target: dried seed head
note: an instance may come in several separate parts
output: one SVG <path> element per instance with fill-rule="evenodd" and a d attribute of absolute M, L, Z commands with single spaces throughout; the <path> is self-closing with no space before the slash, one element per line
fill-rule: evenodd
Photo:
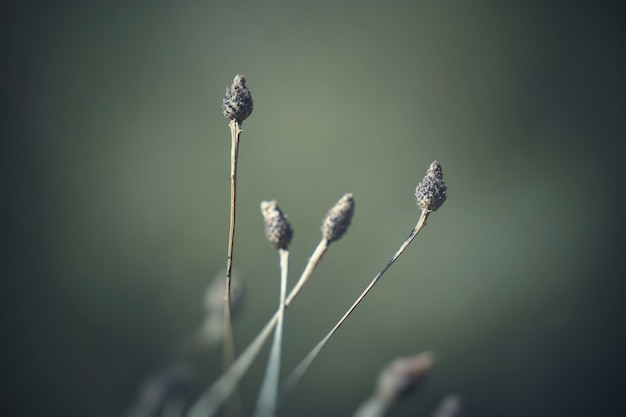
<path fill-rule="evenodd" d="M 433 212 L 440 208 L 447 198 L 447 189 L 443 177 L 441 165 L 437 161 L 433 161 L 428 169 L 426 174 L 417 187 L 415 193 L 417 205 L 423 210 L 427 210 L 429 212 Z"/>
<path fill-rule="evenodd" d="M 347 193 L 328 211 L 323 221 L 321 230 L 324 238 L 330 243 L 340 239 L 345 233 L 350 225 L 351 220 L 354 212 L 355 201 L 351 194 Z"/>
<path fill-rule="evenodd" d="M 261 204 L 261 211 L 264 219 L 265 227 L 265 233 L 268 239 L 276 249 L 287 249 L 293 235 L 293 231 L 287 218 L 278 206 L 275 200 L 270 201 L 263 201 Z"/>
<path fill-rule="evenodd" d="M 253 102 L 250 91 L 245 85 L 246 81 L 244 77 L 240 75 L 236 75 L 231 86 L 227 87 L 225 95 L 222 104 L 222 109 L 225 116 L 226 117 L 232 120 L 234 119 L 241 123 L 251 115 L 253 108 Z"/>
<path fill-rule="evenodd" d="M 408 358 L 398 358 L 393 360 L 379 375 L 376 393 L 376 397 L 386 404 L 391 404 L 399 399 L 404 397 L 414 390 L 418 388 L 428 375 L 434 364 L 434 355 L 428 351 Z"/>

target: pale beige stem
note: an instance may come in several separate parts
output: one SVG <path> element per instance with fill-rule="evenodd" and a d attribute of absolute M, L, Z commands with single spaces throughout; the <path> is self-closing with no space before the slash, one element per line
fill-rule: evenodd
<path fill-rule="evenodd" d="M 235 361 L 229 369 L 221 375 L 218 379 L 190 408 L 186 417 L 211 417 L 215 415 L 221 406 L 231 394 L 260 351 L 264 343 L 271 333 L 279 318 L 279 311 L 276 311 L 274 315 L 256 337 L 246 348 Z M 328 240 L 322 239 L 314 251 L 309 260 L 297 283 L 290 292 L 285 301 L 285 307 L 286 309 L 302 289 L 327 251 L 329 244 Z"/>
<path fill-rule="evenodd" d="M 282 391 L 283 396 L 290 391 L 294 387 L 304 374 L 312 362 L 331 337 L 350 315 L 358 305 L 365 297 L 386 271 L 405 250 L 419 232 L 426 224 L 426 220 L 430 211 L 423 210 L 417 223 L 406 240 L 394 255 L 373 279 L 361 294 L 341 318 L 330 331 L 311 351 L 300 363 L 285 380 Z"/>
<path fill-rule="evenodd" d="M 223 356 L 223 367 L 225 370 L 230 368 L 235 358 L 235 348 L 232 324 L 231 301 L 231 290 L 233 254 L 236 214 L 237 167 L 239 147 L 239 142 L 241 131 L 241 124 L 236 119 L 232 119 L 229 124 L 231 135 L 231 161 L 230 182 L 231 188 L 229 233 L 227 255 L 226 280 L 224 311 L 224 333 Z M 235 399 L 230 404 L 228 408 L 228 416 L 235 417 L 241 415 L 242 406 L 240 400 Z"/>
<path fill-rule="evenodd" d="M 237 175 L 237 169 L 239 142 L 241 131 L 239 121 L 232 119 L 229 125 L 231 133 L 231 161 L 230 182 L 231 188 L 230 211 L 229 233 L 227 255 L 226 281 L 224 311 L 225 328 L 224 345 L 224 367 L 227 368 L 232 364 L 235 354 L 231 315 L 231 284 L 234 240 L 236 213 L 236 197 Z"/>
<path fill-rule="evenodd" d="M 287 287 L 288 266 L 289 252 L 285 249 L 279 249 L 280 263 L 281 268 L 280 293 L 278 311 L 278 316 L 274 332 L 274 337 L 271 348 L 265 376 L 263 383 L 260 390 L 257 406 L 254 415 L 256 417 L 274 417 L 277 403 L 280 369 L 284 316 Z"/>

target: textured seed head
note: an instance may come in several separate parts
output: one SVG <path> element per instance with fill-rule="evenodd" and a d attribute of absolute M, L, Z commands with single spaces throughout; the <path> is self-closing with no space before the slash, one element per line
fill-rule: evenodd
<path fill-rule="evenodd" d="M 265 227 L 265 233 L 268 239 L 276 249 L 286 249 L 291 241 L 293 235 L 293 231 L 287 218 L 278 206 L 275 200 L 270 201 L 263 201 L 261 204 L 261 211 L 264 219 Z"/>
<path fill-rule="evenodd" d="M 225 117 L 236 120 L 240 123 L 249 117 L 253 109 L 253 102 L 250 91 L 245 85 L 246 81 L 244 77 L 240 75 L 236 75 L 231 86 L 227 87 L 225 95 L 222 104 L 222 109 Z"/>
<path fill-rule="evenodd" d="M 351 193 L 347 193 L 328 211 L 323 221 L 321 229 L 323 237 L 330 243 L 340 239 L 345 233 L 350 225 L 351 220 L 354 212 L 355 201 Z"/>
<path fill-rule="evenodd" d="M 388 405 L 407 395 L 421 385 L 430 372 L 434 365 L 435 359 L 433 354 L 429 352 L 424 352 L 411 357 L 394 359 L 379 375 L 376 393 L 376 397 Z"/>
<path fill-rule="evenodd" d="M 429 212 L 433 212 L 440 208 L 447 198 L 447 189 L 443 177 L 441 165 L 435 160 L 428 169 L 423 179 L 417 186 L 415 194 L 417 204 L 422 210 L 426 210 Z"/>

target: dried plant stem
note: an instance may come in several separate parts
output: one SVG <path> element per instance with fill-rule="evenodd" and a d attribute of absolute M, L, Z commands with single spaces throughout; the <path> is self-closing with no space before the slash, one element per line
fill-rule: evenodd
<path fill-rule="evenodd" d="M 288 250 L 284 249 L 279 249 L 281 275 L 280 286 L 280 294 L 278 310 L 278 317 L 276 323 L 273 340 L 264 381 L 261 387 L 257 407 L 255 411 L 255 417 L 273 417 L 275 414 L 277 400 L 280 370 L 281 355 L 284 315 L 287 287 L 288 266 L 289 254 Z"/>
<path fill-rule="evenodd" d="M 276 311 L 274 315 L 256 337 L 246 348 L 235 361 L 229 369 L 221 375 L 218 379 L 190 408 L 186 417 L 209 417 L 214 416 L 226 399 L 228 399 L 240 380 L 248 369 L 266 341 L 277 322 L 279 317 L 279 311 Z M 328 249 L 329 243 L 327 239 L 323 238 L 319 243 L 310 258 L 296 285 L 291 290 L 285 301 L 285 308 L 287 308 L 304 286 L 310 277 Z"/>
<path fill-rule="evenodd" d="M 426 224 L 427 217 L 430 211 L 424 208 L 421 213 L 420 218 L 408 237 L 398 250 L 382 269 L 376 275 L 361 294 L 343 316 L 328 333 L 309 353 L 291 373 L 284 382 L 281 395 L 283 396 L 290 391 L 291 391 L 304 374 L 310 365 L 324 346 L 337 330 L 344 322 L 358 305 L 365 297 L 386 271 L 405 250 L 419 232 Z"/>
<path fill-rule="evenodd" d="M 239 140 L 241 132 L 240 123 L 236 119 L 232 119 L 229 124 L 231 135 L 231 163 L 230 180 L 231 188 L 229 232 L 227 256 L 226 281 L 224 311 L 225 330 L 224 343 L 224 368 L 227 369 L 233 362 L 235 355 L 234 339 L 233 334 L 231 314 L 231 284 L 234 240 L 236 213 L 236 197 L 237 175 L 237 168 L 239 144 Z"/>
<path fill-rule="evenodd" d="M 237 168 L 239 147 L 239 142 L 241 131 L 241 122 L 233 118 L 229 124 L 231 135 L 231 160 L 230 183 L 231 187 L 230 210 L 229 232 L 227 255 L 226 281 L 224 311 L 224 331 L 223 354 L 223 370 L 230 368 L 235 358 L 235 348 L 232 324 L 231 288 L 233 255 L 234 240 L 236 217 Z M 235 417 L 241 415 L 241 402 L 237 394 L 229 405 L 227 415 Z"/>
<path fill-rule="evenodd" d="M 295 297 L 297 296 L 309 279 L 326 252 L 330 243 L 326 238 L 322 238 L 318 245 L 311 256 L 306 266 L 299 279 L 288 295 L 285 302 L 285 307 L 288 307 Z"/>

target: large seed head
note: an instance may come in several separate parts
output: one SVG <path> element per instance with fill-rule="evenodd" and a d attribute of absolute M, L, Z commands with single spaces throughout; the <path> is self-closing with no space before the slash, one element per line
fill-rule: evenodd
<path fill-rule="evenodd" d="M 443 177 L 441 165 L 437 161 L 433 161 L 428 169 L 426 174 L 423 179 L 416 188 L 415 196 L 417 205 L 423 210 L 427 210 L 429 212 L 433 212 L 440 208 L 447 198 L 447 189 Z"/>
<path fill-rule="evenodd" d="M 323 236 L 330 243 L 340 239 L 345 233 L 350 225 L 353 214 L 354 213 L 355 201 L 351 193 L 347 193 L 328 211 L 323 221 L 321 230 Z"/>
<path fill-rule="evenodd" d="M 264 219 L 266 236 L 272 245 L 277 249 L 286 249 L 291 241 L 293 235 L 293 231 L 288 220 L 286 215 L 279 208 L 276 201 L 272 200 L 273 201 L 263 201 L 261 204 L 261 211 Z"/>
<path fill-rule="evenodd" d="M 238 74 L 234 79 L 232 85 L 226 88 L 226 92 L 222 104 L 222 110 L 226 118 L 237 120 L 240 124 L 249 117 L 253 109 L 253 102 L 250 91 L 246 86 L 246 81 L 244 77 Z"/>

